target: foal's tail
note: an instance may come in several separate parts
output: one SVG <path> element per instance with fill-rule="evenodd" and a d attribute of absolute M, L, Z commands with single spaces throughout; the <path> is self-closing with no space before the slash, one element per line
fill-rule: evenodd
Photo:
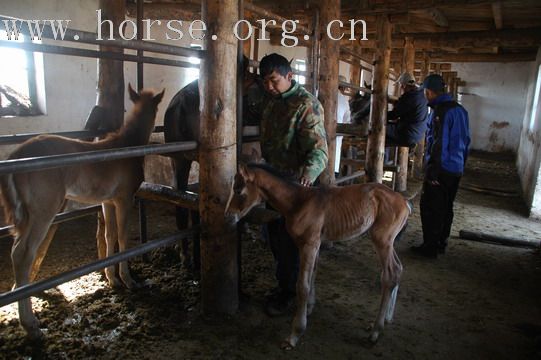
<path fill-rule="evenodd" d="M 11 231 L 13 236 L 17 235 L 19 231 L 27 221 L 28 217 L 28 214 L 23 202 L 20 197 L 16 184 L 13 178 L 13 174 L 8 174 L 0 177 L 0 185 L 5 218 L 7 223 L 14 224 L 14 228 Z"/>

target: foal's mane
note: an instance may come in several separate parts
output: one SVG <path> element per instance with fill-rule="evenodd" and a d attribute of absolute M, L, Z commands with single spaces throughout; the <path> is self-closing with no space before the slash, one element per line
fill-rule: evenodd
<path fill-rule="evenodd" d="M 249 163 L 248 162 L 247 167 L 251 169 L 255 168 L 263 170 L 267 172 L 271 175 L 275 177 L 282 182 L 286 184 L 297 185 L 301 186 L 297 183 L 297 182 L 293 180 L 288 176 L 274 167 L 268 164 L 264 163 Z"/>

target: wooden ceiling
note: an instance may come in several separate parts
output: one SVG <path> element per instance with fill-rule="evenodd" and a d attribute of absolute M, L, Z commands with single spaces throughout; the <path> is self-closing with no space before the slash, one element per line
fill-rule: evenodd
<path fill-rule="evenodd" d="M 408 35 L 414 39 L 417 61 L 421 61 L 425 56 L 429 56 L 432 62 L 473 61 L 527 61 L 534 60 L 538 48 L 541 44 L 541 0 L 503 0 L 497 1 L 473 0 L 341 0 L 341 19 L 346 24 L 349 19 L 361 19 L 367 22 L 368 41 L 361 41 L 358 50 L 363 58 L 370 59 L 375 43 L 375 28 L 376 18 L 380 15 L 388 15 L 393 27 L 393 58 L 401 58 L 404 39 Z M 145 0 L 145 18 L 191 20 L 200 18 L 200 0 Z M 318 2 L 314 0 L 245 0 L 245 3 L 252 4 L 270 11 L 288 19 L 300 20 L 301 24 L 310 28 Z M 128 15 L 135 16 L 134 0 L 128 0 Z M 247 10 L 245 17 L 253 20 L 262 17 Z M 351 47 L 350 40 L 343 40 L 342 47 Z"/>

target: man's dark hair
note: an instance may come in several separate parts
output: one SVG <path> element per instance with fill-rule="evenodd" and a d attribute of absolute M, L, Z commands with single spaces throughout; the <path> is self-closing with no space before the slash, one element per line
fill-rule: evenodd
<path fill-rule="evenodd" d="M 272 53 L 263 57 L 260 63 L 260 74 L 263 78 L 269 75 L 274 71 L 278 72 L 280 75 L 285 76 L 292 70 L 290 63 L 286 58 L 276 53 Z"/>

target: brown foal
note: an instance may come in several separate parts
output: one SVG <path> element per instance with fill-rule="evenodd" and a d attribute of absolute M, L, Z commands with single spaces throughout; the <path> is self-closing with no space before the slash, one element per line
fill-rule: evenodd
<path fill-rule="evenodd" d="M 114 254 L 116 242 L 121 252 L 127 247 L 127 225 L 128 213 L 132 205 L 134 194 L 144 179 L 143 166 L 143 158 L 139 157 L 96 163 L 84 164 L 67 167 L 6 175 L 0 179 L 3 202 L 7 220 L 14 224 L 14 241 L 11 254 L 15 279 L 14 289 L 33 281 L 54 234 L 55 226 L 50 227 L 54 217 L 64 206 L 66 199 L 87 203 L 102 203 L 105 221 L 106 255 Z M 129 85 L 129 93 L 134 105 L 123 127 L 102 140 L 91 142 L 50 135 L 42 135 L 29 140 L 21 145 L 10 155 L 9 159 L 13 159 L 81 152 L 147 144 L 154 128 L 157 106 L 163 97 L 164 91 L 158 94 L 144 89 L 139 95 Z M 30 338 L 37 339 L 42 337 L 39 323 L 32 310 L 31 299 L 19 300 L 19 316 L 20 322 Z M 131 276 L 126 261 L 119 264 L 119 276 L 126 287 L 133 287 L 135 283 Z M 121 282 L 115 275 L 115 266 L 106 268 L 105 273 L 111 286 L 120 286 Z"/>
<path fill-rule="evenodd" d="M 266 201 L 284 216 L 287 230 L 299 250 L 300 260 L 300 267 L 297 284 L 297 307 L 290 334 L 285 340 L 282 347 L 287 348 L 295 347 L 306 328 L 307 318 L 315 304 L 315 282 L 317 262 L 321 241 L 329 241 L 352 239 L 370 230 L 372 242 L 383 269 L 381 275 L 382 291 L 379 311 L 370 335 L 370 340 L 375 343 L 384 327 L 384 323 L 392 320 L 402 269 L 402 265 L 393 247 L 394 240 L 405 226 L 412 207 L 403 196 L 380 184 L 368 184 L 339 187 L 303 187 L 298 184 L 281 179 L 259 165 L 240 165 L 233 184 L 230 197 L 226 207 L 226 214 L 236 215 L 240 218 L 247 214 L 256 204 Z"/>

